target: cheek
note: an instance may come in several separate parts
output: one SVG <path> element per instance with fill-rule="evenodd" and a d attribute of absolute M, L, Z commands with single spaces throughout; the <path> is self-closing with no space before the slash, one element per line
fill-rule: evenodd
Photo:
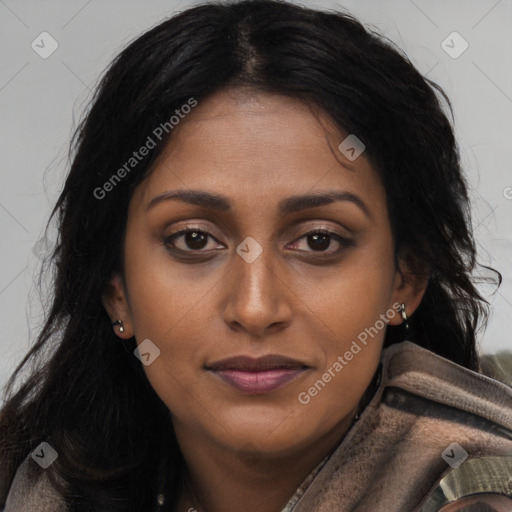
<path fill-rule="evenodd" d="M 147 242 L 138 242 L 133 238 L 127 237 L 125 268 L 127 291 L 130 298 L 130 314 L 136 339 L 139 344 L 148 338 L 160 350 L 159 356 L 149 365 L 143 367 L 154 389 L 168 406 L 175 401 L 171 395 L 180 394 L 181 385 L 191 387 L 187 383 L 192 377 L 193 365 L 199 364 L 197 355 L 206 338 L 206 333 L 211 321 L 204 303 L 209 299 L 208 290 L 214 287 L 214 283 L 204 283 L 204 287 L 191 286 L 191 280 L 183 266 L 170 263 L 170 259 L 163 247 L 151 248 Z"/>
<path fill-rule="evenodd" d="M 201 290 L 191 285 L 190 273 L 194 271 L 172 261 L 165 248 L 158 240 L 150 239 L 149 235 L 142 235 L 144 228 L 136 226 L 128 232 L 125 247 L 125 272 L 127 289 L 130 300 L 130 312 L 137 338 L 153 336 L 163 342 L 167 337 L 172 336 L 175 330 L 182 328 L 185 323 L 190 322 L 188 315 L 195 310 L 200 309 L 198 303 L 208 290 L 208 283 L 205 283 Z"/>
<path fill-rule="evenodd" d="M 154 281 L 155 285 L 147 286 L 141 281 L 133 280 L 133 290 L 139 283 L 138 291 L 132 302 L 134 329 L 138 345 L 145 339 L 150 339 L 160 350 L 159 356 L 149 365 L 143 367 L 150 384 L 160 398 L 172 412 L 180 417 L 193 421 L 195 416 L 190 416 L 190 399 L 196 395 L 196 391 L 200 362 L 198 355 L 204 349 L 205 331 L 208 327 L 208 319 L 203 316 L 205 308 L 201 307 L 200 296 L 196 296 L 190 292 L 180 292 L 178 279 L 167 278 Z"/>
<path fill-rule="evenodd" d="M 333 347 L 337 350 L 343 350 L 347 342 L 358 337 L 358 335 L 374 325 L 387 310 L 391 306 L 389 302 L 393 291 L 394 268 L 391 250 L 386 243 L 379 244 L 369 244 L 353 252 L 334 270 L 329 270 L 321 274 L 312 275 L 300 286 L 307 292 L 302 294 L 301 300 L 310 305 L 316 315 L 340 341 L 339 345 Z M 377 327 L 383 337 L 385 332 L 385 328 L 380 321 Z"/>
<path fill-rule="evenodd" d="M 358 310 L 354 307 L 354 316 L 344 321 L 345 315 L 338 315 L 338 320 L 330 325 L 332 329 L 337 334 L 331 342 L 325 339 L 317 338 L 317 343 L 322 346 L 322 362 L 299 390 L 296 397 L 297 401 L 304 409 L 302 414 L 307 418 L 314 418 L 320 429 L 328 429 L 332 427 L 344 416 L 357 407 L 377 368 L 380 359 L 385 331 L 385 323 L 377 317 L 377 321 L 366 309 L 366 315 L 359 315 L 355 321 Z"/>
<path fill-rule="evenodd" d="M 374 374 L 379 362 L 388 321 L 395 315 L 395 310 L 389 303 L 391 293 L 393 271 L 392 258 L 386 251 L 368 247 L 368 250 L 360 251 L 345 260 L 339 271 L 317 282 L 315 287 L 309 288 L 316 291 L 313 298 L 309 295 L 311 312 L 309 316 L 326 335 L 316 337 L 317 350 L 322 353 L 321 364 L 302 389 L 302 395 L 298 397 L 300 403 L 310 409 L 312 415 L 322 417 L 324 422 L 335 421 L 339 415 L 340 403 L 348 411 L 355 407 Z M 303 301 L 308 300 L 304 294 Z"/>

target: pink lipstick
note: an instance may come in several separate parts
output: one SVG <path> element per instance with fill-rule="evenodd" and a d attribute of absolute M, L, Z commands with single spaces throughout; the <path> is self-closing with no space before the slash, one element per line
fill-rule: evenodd
<path fill-rule="evenodd" d="M 248 393 L 267 393 L 278 389 L 284 386 L 304 373 L 309 367 L 301 362 L 279 355 L 272 354 L 258 358 L 253 358 L 245 356 L 233 357 L 216 362 L 206 367 L 208 369 L 217 375 L 224 381 L 240 391 Z"/>

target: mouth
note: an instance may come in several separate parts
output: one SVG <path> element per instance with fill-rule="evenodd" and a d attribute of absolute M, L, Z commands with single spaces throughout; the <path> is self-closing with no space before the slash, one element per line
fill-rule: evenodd
<path fill-rule="evenodd" d="M 234 357 L 222 360 L 205 367 L 205 368 L 213 373 L 226 383 L 238 390 L 247 393 L 256 394 L 267 393 L 281 388 L 297 378 L 310 368 L 302 362 L 278 355 L 272 354 L 259 358 L 253 358 L 245 356 Z"/>

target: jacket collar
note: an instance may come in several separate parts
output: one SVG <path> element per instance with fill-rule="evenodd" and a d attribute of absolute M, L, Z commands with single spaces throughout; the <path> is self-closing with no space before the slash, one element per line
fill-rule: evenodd
<path fill-rule="evenodd" d="M 512 388 L 495 380 L 465 368 L 409 341 L 387 347 L 381 354 L 382 377 L 375 392 L 359 418 L 333 452 L 316 467 L 298 489 L 282 512 L 327 512 L 332 510 L 386 512 L 394 511 L 411 512 L 413 503 L 418 511 L 442 478 L 454 469 L 445 451 L 451 446 L 460 446 L 455 456 L 473 458 L 488 455 L 512 455 Z"/>

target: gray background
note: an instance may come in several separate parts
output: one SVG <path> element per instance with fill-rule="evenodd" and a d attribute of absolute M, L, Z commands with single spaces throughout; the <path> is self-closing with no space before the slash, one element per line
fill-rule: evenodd
<path fill-rule="evenodd" d="M 169 16 L 199 2 L 150 0 L 139 1 L 115 0 L 48 1 L 42 0 L 0 0 L 0 144 L 1 156 L 0 225 L 2 244 L 0 275 L 0 387 L 8 377 L 34 340 L 42 320 L 40 300 L 34 283 L 43 247 L 39 242 L 52 205 L 59 193 L 67 167 L 67 151 L 72 129 L 80 118 L 101 73 L 115 55 L 131 40 Z M 482 285 L 482 291 L 492 304 L 492 312 L 487 330 L 481 337 L 482 351 L 491 352 L 511 346 L 512 284 L 512 178 L 508 151 L 512 142 L 512 0 L 459 0 L 325 1 L 296 2 L 313 7 L 346 8 L 363 22 L 380 30 L 403 49 L 417 68 L 444 88 L 453 102 L 456 128 L 463 164 L 471 184 L 475 233 L 477 238 L 480 262 L 502 271 L 504 281 L 498 292 L 491 296 L 491 288 Z M 58 42 L 58 49 L 44 60 L 32 49 L 31 44 L 45 30 Z M 454 30 L 468 42 L 469 48 L 457 58 L 451 58 L 441 44 Z M 453 38 L 444 43 L 453 46 L 452 52 L 461 49 L 461 41 Z"/>

